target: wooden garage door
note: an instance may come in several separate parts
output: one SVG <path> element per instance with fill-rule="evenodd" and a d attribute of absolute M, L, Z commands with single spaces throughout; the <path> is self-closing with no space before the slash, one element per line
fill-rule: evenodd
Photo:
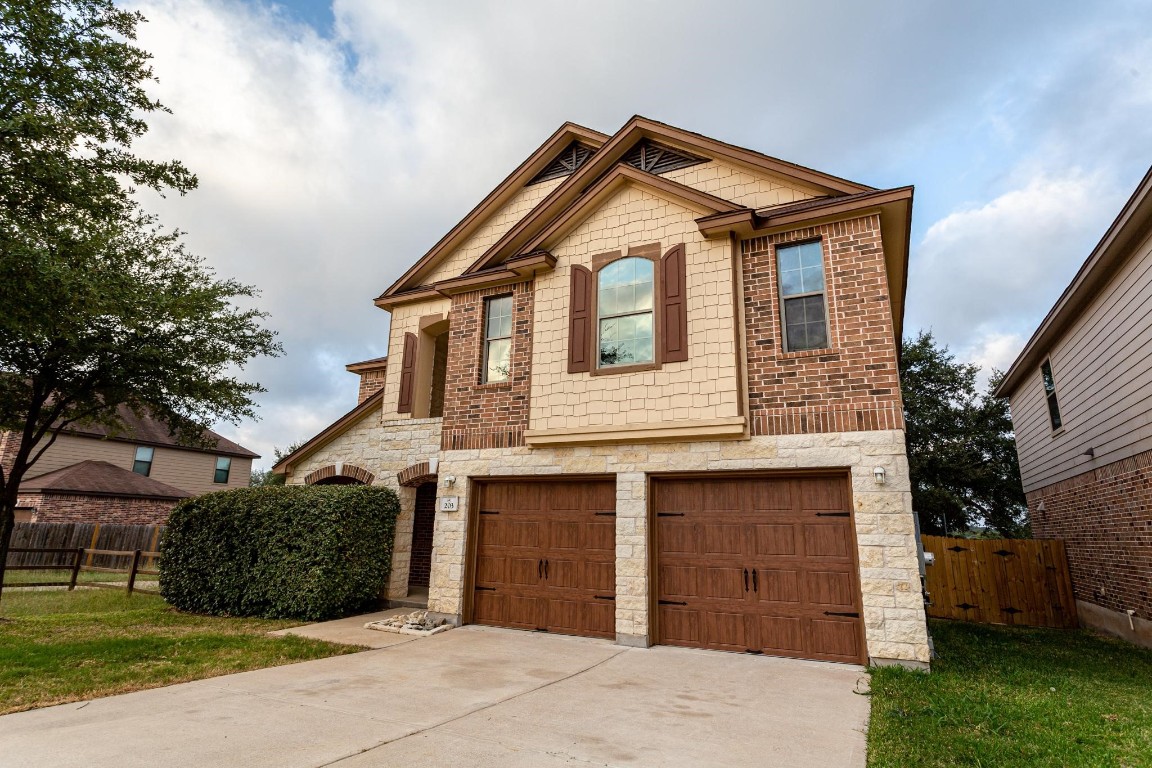
<path fill-rule="evenodd" d="M 808 476 L 787 478 L 760 477 L 662 480 L 654 483 L 658 590 L 657 623 L 658 641 L 667 644 L 857 663 L 865 662 L 860 592 L 847 477 Z"/>
<path fill-rule="evenodd" d="M 615 484 L 610 481 L 558 481 L 538 482 L 503 481 L 484 483 L 479 490 L 472 620 L 476 623 L 604 638 L 615 638 Z"/>

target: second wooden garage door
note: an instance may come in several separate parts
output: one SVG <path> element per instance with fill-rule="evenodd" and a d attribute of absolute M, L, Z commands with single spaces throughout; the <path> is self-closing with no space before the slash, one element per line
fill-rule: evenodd
<path fill-rule="evenodd" d="M 472 620 L 481 624 L 605 638 L 615 638 L 615 484 L 610 481 L 550 481 L 544 482 L 490 481 L 479 487 Z"/>
<path fill-rule="evenodd" d="M 666 644 L 857 663 L 865 662 L 860 593 L 847 477 L 805 476 L 787 478 L 746 477 L 661 480 L 653 484 L 657 546 L 657 641 Z"/>

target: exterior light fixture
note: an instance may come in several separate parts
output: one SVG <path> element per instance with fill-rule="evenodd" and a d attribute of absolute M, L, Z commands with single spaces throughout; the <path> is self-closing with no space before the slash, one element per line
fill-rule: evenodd
<path fill-rule="evenodd" d="M 886 480 L 886 472 L 884 468 L 880 466 L 878 466 L 873 469 L 873 475 L 877 484 L 885 484 Z"/>

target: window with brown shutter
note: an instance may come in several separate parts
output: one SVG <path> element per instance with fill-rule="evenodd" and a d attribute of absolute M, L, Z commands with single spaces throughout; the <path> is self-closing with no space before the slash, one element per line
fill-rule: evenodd
<path fill-rule="evenodd" d="M 590 372 L 592 337 L 592 318 L 591 314 L 592 294 L 592 272 L 584 267 L 576 265 L 572 267 L 570 289 L 569 314 L 568 373 Z"/>
<path fill-rule="evenodd" d="M 412 413 L 414 377 L 416 364 L 418 339 L 415 334 L 405 333 L 400 380 L 400 388 L 397 413 Z"/>
<path fill-rule="evenodd" d="M 668 251 L 661 260 L 661 273 L 662 295 L 661 307 L 662 317 L 661 362 L 680 362 L 688 360 L 686 285 L 686 258 L 684 244 L 679 244 Z"/>

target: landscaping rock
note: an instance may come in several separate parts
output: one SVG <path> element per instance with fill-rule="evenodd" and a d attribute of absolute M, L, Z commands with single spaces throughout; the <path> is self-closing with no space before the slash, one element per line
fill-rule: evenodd
<path fill-rule="evenodd" d="M 430 618 L 427 611 L 415 611 L 407 614 L 400 614 L 380 620 L 369 622 L 364 625 L 365 629 L 370 629 L 396 633 L 405 635 L 428 636 L 453 628 L 445 619 L 436 619 Z"/>

